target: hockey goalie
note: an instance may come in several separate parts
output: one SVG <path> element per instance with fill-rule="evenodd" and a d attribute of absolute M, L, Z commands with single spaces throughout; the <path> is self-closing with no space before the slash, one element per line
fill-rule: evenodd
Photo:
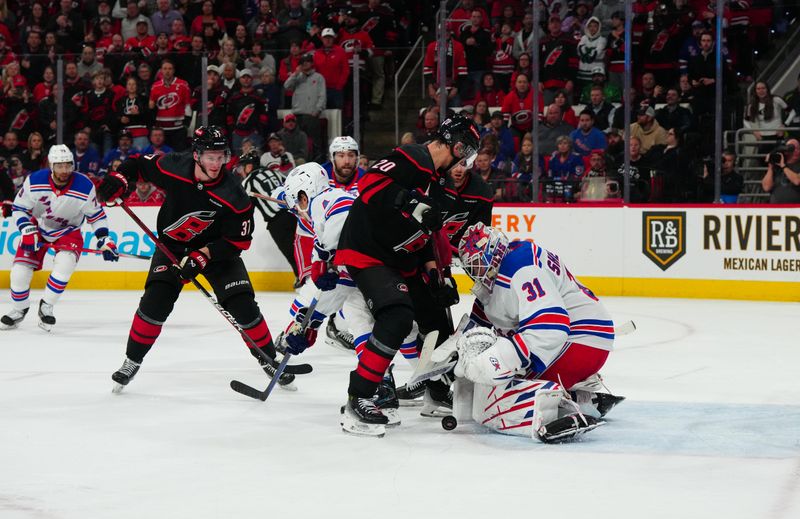
<path fill-rule="evenodd" d="M 572 275 L 556 254 L 528 241 L 509 242 L 506 236 L 498 230 L 479 223 L 468 228 L 459 245 L 459 258 L 466 273 L 473 279 L 476 298 L 468 323 L 454 344 L 459 355 L 454 374 L 461 379 L 458 384 L 472 382 L 471 416 L 475 421 L 500 433 L 527 436 L 546 442 L 566 441 L 602 425 L 601 417 L 624 398 L 604 392 L 599 373 L 614 345 L 614 325 L 607 311 L 595 295 Z M 437 356 L 447 355 L 447 348 L 442 344 Z"/>

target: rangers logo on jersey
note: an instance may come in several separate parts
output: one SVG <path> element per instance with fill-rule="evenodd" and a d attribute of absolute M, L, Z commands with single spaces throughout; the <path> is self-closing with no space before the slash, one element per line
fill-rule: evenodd
<path fill-rule="evenodd" d="M 187 242 L 199 235 L 209 227 L 213 222 L 217 211 L 195 211 L 184 216 L 174 223 L 164 229 L 163 233 L 174 240 L 181 242 Z"/>

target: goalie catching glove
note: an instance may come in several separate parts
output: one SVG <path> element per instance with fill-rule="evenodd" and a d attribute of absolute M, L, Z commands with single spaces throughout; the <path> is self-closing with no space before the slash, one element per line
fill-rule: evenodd
<path fill-rule="evenodd" d="M 469 380 L 475 383 L 494 386 L 502 384 L 514 377 L 521 364 L 513 343 L 505 337 L 498 337 L 491 329 L 483 327 L 477 327 L 466 331 L 458 340 L 456 346 L 459 357 L 458 362 L 455 367 L 455 375 Z"/>

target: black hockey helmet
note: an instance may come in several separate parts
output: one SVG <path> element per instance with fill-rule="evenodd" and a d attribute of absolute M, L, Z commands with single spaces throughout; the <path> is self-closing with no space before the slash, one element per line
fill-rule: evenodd
<path fill-rule="evenodd" d="M 437 131 L 437 137 L 450 147 L 451 151 L 457 162 L 462 160 L 466 160 L 466 167 L 471 168 L 477 154 L 480 143 L 480 132 L 476 123 L 470 118 L 460 115 L 454 115 L 444 120 L 440 125 Z"/>
<path fill-rule="evenodd" d="M 257 150 L 252 150 L 239 156 L 238 164 L 243 165 L 252 165 L 256 167 L 260 166 L 260 155 Z"/>
<path fill-rule="evenodd" d="M 200 153 L 211 150 L 228 151 L 228 143 L 224 132 L 220 127 L 211 125 L 212 126 L 202 126 L 197 128 L 194 133 L 192 148 L 194 152 Z"/>

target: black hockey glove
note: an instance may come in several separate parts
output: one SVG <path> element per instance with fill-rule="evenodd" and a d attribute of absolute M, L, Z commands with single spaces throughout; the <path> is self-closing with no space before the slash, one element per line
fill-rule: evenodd
<path fill-rule="evenodd" d="M 443 224 L 440 210 L 438 204 L 431 198 L 421 194 L 415 190 L 408 192 L 399 192 L 395 202 L 395 208 L 399 209 L 403 216 L 417 221 L 428 233 L 440 230 Z"/>
<path fill-rule="evenodd" d="M 11 199 L 6 201 L 0 201 L 0 214 L 5 218 L 10 218 L 12 215 L 12 203 Z"/>
<path fill-rule="evenodd" d="M 444 269 L 441 280 L 437 269 L 431 269 L 428 274 L 429 280 L 428 286 L 432 297 L 436 305 L 442 308 L 446 308 L 458 303 L 460 299 L 455 281 L 448 269 Z"/>
<path fill-rule="evenodd" d="M 191 252 L 181 260 L 179 267 L 179 275 L 186 282 L 193 280 L 207 266 L 209 259 L 205 254 L 197 250 Z"/>
<path fill-rule="evenodd" d="M 124 175 L 117 172 L 113 172 L 106 175 L 96 190 L 101 201 L 108 203 L 113 203 L 119 198 L 123 197 L 128 188 L 128 182 Z"/>

